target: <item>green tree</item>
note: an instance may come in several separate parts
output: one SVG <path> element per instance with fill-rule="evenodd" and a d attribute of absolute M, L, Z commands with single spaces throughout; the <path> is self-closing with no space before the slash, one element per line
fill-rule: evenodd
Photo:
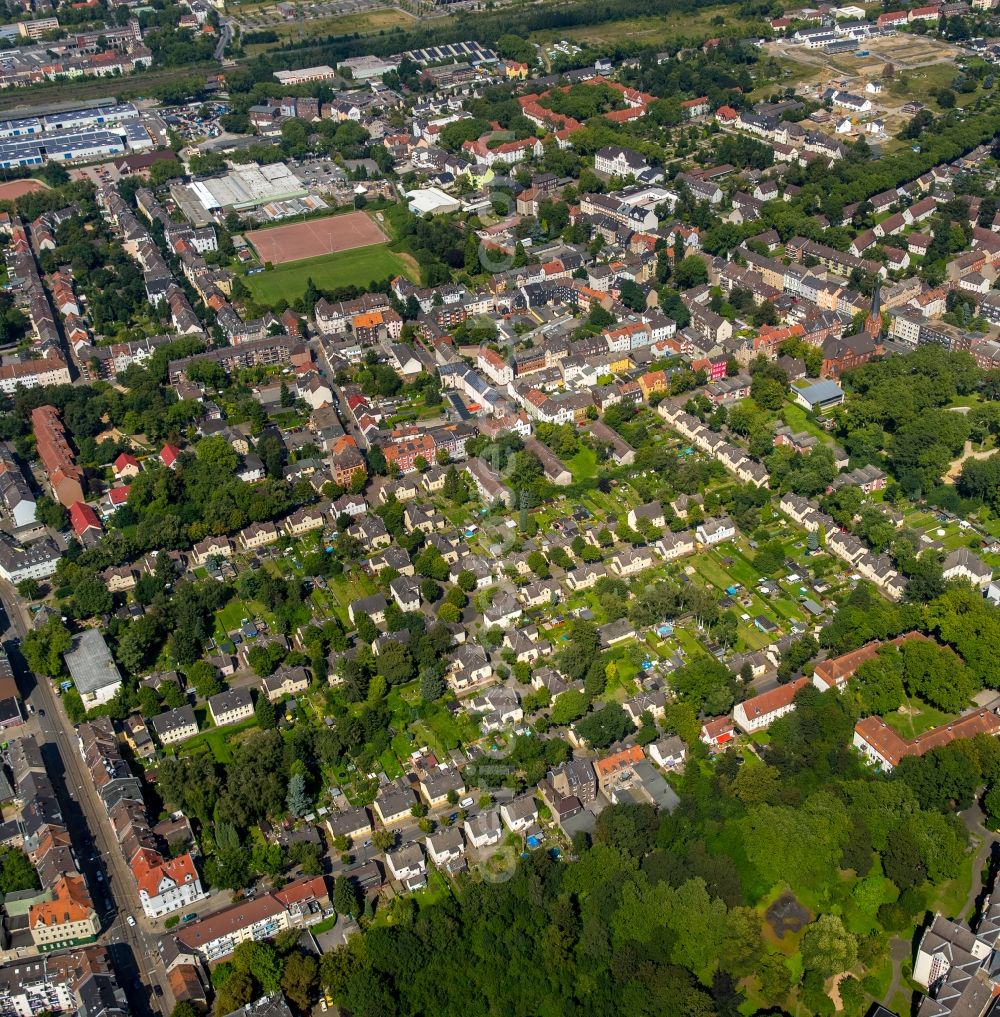
<path fill-rule="evenodd" d="M 824 979 L 853 968 L 857 961 L 857 939 L 846 930 L 840 917 L 832 914 L 824 914 L 806 928 L 802 940 L 802 959 L 805 970 L 815 972 Z"/>
<path fill-rule="evenodd" d="M 676 263 L 674 271 L 674 282 L 678 289 L 685 290 L 708 282 L 708 271 L 705 261 L 694 255 L 687 255 Z"/>
<path fill-rule="evenodd" d="M 274 946 L 267 942 L 250 940 L 239 944 L 233 952 L 232 961 L 235 971 L 250 974 L 266 995 L 275 992 L 281 987 L 281 961 Z"/>
<path fill-rule="evenodd" d="M 313 1004 L 318 983 L 318 962 L 314 956 L 296 950 L 285 959 L 281 979 L 281 987 L 286 997 L 302 1012 L 308 1012 Z"/>
<path fill-rule="evenodd" d="M 899 708 L 904 698 L 902 674 L 902 661 L 899 654 L 892 648 L 888 648 L 875 658 L 861 663 L 848 687 L 857 700 L 862 713 L 880 715 L 891 713 Z"/>
<path fill-rule="evenodd" d="M 217 990 L 215 1002 L 215 1011 L 216 1017 L 223 1017 L 245 1006 L 253 1000 L 255 990 L 253 977 L 246 971 L 240 970 L 233 972 Z"/>
<path fill-rule="evenodd" d="M 66 672 L 63 657 L 72 647 L 72 638 L 69 631 L 57 615 L 51 615 L 41 628 L 30 631 L 22 641 L 21 646 L 28 665 L 36 674 L 60 677 Z"/>
<path fill-rule="evenodd" d="M 334 883 L 333 898 L 334 907 L 338 914 L 356 916 L 359 910 L 358 896 L 352 881 L 345 876 L 341 875 L 336 878 Z"/>
<path fill-rule="evenodd" d="M 222 684 L 215 667 L 203 660 L 198 660 L 187 668 L 187 677 L 190 684 L 200 698 L 207 699 L 222 691 Z"/>
<path fill-rule="evenodd" d="M 421 674 L 419 688 L 421 697 L 424 702 L 432 702 L 441 698 L 445 693 L 447 689 L 447 685 L 443 678 L 434 671 L 428 670 Z"/>
<path fill-rule="evenodd" d="M 575 728 L 577 734 L 595 749 L 603 749 L 620 740 L 636 729 L 621 706 L 616 702 L 610 702 L 602 709 L 589 715 L 578 722 Z"/>
<path fill-rule="evenodd" d="M 288 786 L 287 801 L 289 810 L 294 816 L 302 818 L 311 808 L 311 801 L 306 789 L 306 784 L 304 775 L 300 773 L 293 773 L 289 779 Z"/>
<path fill-rule="evenodd" d="M 103 582 L 95 575 L 88 575 L 77 582 L 74 588 L 73 597 L 73 612 L 77 617 L 90 618 L 103 614 L 111 610 L 113 603 L 112 596 Z"/>
<path fill-rule="evenodd" d="M 833 880 L 837 862 L 850 834 L 851 827 L 845 806 L 838 798 L 826 792 L 819 792 L 811 797 L 799 808 L 765 805 L 750 810 L 747 817 L 739 822 L 748 858 L 770 884 L 786 882 L 794 889 L 800 888 L 816 892 Z M 792 828 L 797 832 L 789 841 L 786 836 Z"/>
<path fill-rule="evenodd" d="M 277 717 L 275 708 L 273 704 L 263 692 L 258 695 L 254 710 L 257 724 L 262 730 L 273 730 L 277 725 Z"/>
<path fill-rule="evenodd" d="M 584 716 L 589 708 L 590 700 L 586 692 L 570 689 L 558 697 L 550 712 L 550 718 L 554 724 L 559 725 L 569 724 Z"/>
<path fill-rule="evenodd" d="M 27 857 L 22 851 L 9 847 L 0 848 L 0 892 L 7 894 L 38 888 L 40 884 L 36 870 Z"/>

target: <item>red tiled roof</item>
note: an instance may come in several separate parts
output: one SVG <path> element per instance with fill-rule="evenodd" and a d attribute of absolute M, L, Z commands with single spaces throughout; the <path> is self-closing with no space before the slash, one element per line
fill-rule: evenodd
<path fill-rule="evenodd" d="M 861 665 L 876 656 L 882 645 L 892 645 L 899 646 L 912 639 L 928 640 L 927 636 L 914 631 L 902 635 L 884 644 L 878 641 L 870 643 L 854 651 L 817 663 L 814 671 L 815 677 L 831 688 L 852 677 Z"/>
<path fill-rule="evenodd" d="M 809 683 L 807 678 L 800 678 L 792 682 L 775 688 L 745 701 L 741 704 L 748 719 L 752 719 L 767 715 L 790 704 L 799 690 Z"/>
<path fill-rule="evenodd" d="M 935 748 L 941 747 L 959 739 L 972 738 L 980 734 L 993 735 L 1000 733 L 1000 717 L 988 709 L 981 709 L 947 724 L 926 732 L 909 741 L 903 739 L 878 716 L 864 718 L 855 725 L 855 732 L 884 759 L 894 766 L 907 756 L 921 756 Z"/>
<path fill-rule="evenodd" d="M 190 852 L 166 861 L 158 852 L 143 847 L 132 860 L 130 866 L 140 892 L 144 891 L 150 899 L 159 896 L 161 883 L 165 879 L 169 879 L 179 886 L 197 880 L 197 873 Z"/>
<path fill-rule="evenodd" d="M 593 763 L 599 777 L 612 773 L 626 765 L 639 762 L 645 758 L 641 746 L 633 746 Z"/>
<path fill-rule="evenodd" d="M 89 529 L 102 530 L 101 524 L 92 507 L 82 502 L 77 502 L 70 506 L 69 515 L 72 527 L 77 536 L 81 536 Z"/>

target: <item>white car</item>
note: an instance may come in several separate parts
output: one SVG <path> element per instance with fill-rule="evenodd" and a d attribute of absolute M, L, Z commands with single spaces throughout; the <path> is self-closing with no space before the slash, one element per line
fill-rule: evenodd
<path fill-rule="evenodd" d="M 136 927 L 136 921 L 133 916 L 129 915 L 127 918 L 128 925 L 132 927 Z"/>

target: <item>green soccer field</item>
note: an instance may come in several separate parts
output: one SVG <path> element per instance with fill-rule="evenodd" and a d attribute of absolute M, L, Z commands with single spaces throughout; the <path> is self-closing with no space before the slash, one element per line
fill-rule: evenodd
<path fill-rule="evenodd" d="M 259 274 L 246 276 L 245 281 L 256 303 L 282 309 L 304 294 L 309 278 L 320 290 L 350 285 L 365 286 L 400 274 L 414 279 L 413 262 L 406 257 L 390 251 L 385 243 L 279 265 Z"/>

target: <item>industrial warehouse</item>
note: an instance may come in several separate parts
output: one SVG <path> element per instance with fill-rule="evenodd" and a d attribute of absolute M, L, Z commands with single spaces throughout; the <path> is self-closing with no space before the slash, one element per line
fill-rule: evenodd
<path fill-rule="evenodd" d="M 5 169 L 43 165 L 49 161 L 72 162 L 147 150 L 153 147 L 153 141 L 140 119 L 140 112 L 133 104 L 126 103 L 104 106 L 86 107 L 42 116 L 0 121 L 0 167 Z"/>

